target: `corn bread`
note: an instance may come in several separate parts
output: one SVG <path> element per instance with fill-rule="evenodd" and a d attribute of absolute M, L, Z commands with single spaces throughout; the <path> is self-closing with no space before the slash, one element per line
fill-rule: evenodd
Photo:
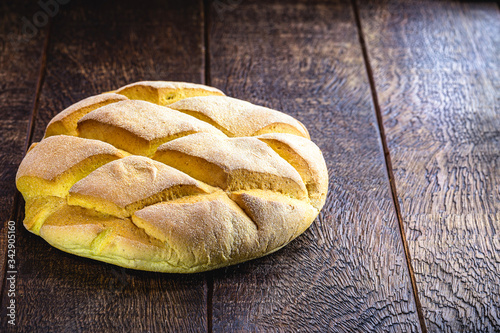
<path fill-rule="evenodd" d="M 308 131 L 299 121 L 284 113 L 226 96 L 218 89 L 198 84 L 178 82 L 143 81 L 127 85 L 112 92 L 89 97 L 63 110 L 49 122 L 43 139 L 30 147 L 17 172 L 16 183 L 26 202 L 25 227 L 58 249 L 74 254 L 133 269 L 174 273 L 190 273 L 210 270 L 260 257 L 280 249 L 307 229 L 319 213 L 325 202 L 328 185 L 328 173 L 321 151 L 310 139 Z"/>

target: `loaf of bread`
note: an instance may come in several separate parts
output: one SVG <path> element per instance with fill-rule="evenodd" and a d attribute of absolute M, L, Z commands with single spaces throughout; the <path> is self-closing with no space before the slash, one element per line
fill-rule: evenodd
<path fill-rule="evenodd" d="M 266 255 L 281 248 L 306 230 L 324 205 L 328 186 L 328 174 L 321 151 L 310 139 L 307 129 L 298 121 L 284 113 L 226 96 L 215 88 L 197 84 L 174 82 L 138 82 L 110 92 L 84 99 L 59 113 L 48 123 L 44 139 L 31 146 L 18 169 L 16 183 L 26 202 L 25 227 L 55 247 L 67 252 L 133 269 L 177 273 L 199 272 L 234 264 Z"/>

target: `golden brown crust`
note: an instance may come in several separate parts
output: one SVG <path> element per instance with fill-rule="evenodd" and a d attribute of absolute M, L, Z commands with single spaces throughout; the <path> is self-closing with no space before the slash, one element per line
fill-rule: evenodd
<path fill-rule="evenodd" d="M 129 217 L 131 212 L 160 201 L 170 200 L 189 195 L 204 194 L 214 191 L 210 187 L 173 168 L 166 165 L 142 156 L 130 156 L 109 163 L 91 173 L 86 177 L 73 185 L 69 192 L 68 203 L 94 209 L 104 213 L 122 217 Z"/>
<path fill-rule="evenodd" d="M 174 201 L 161 203 L 150 206 L 136 212 L 133 216 L 133 222 L 151 237 L 166 243 L 175 256 L 170 264 L 188 267 L 206 266 L 227 261 L 240 261 L 247 255 L 258 250 L 257 236 L 257 228 L 236 203 L 229 199 L 224 192 L 220 191 L 210 195 L 185 198 Z"/>
<path fill-rule="evenodd" d="M 25 227 L 61 250 L 129 268 L 164 272 L 187 273 L 208 270 L 256 258 L 278 250 L 307 229 L 325 202 L 328 174 L 321 152 L 310 140 L 306 129 L 300 122 L 283 113 L 225 96 L 215 88 L 189 83 L 144 81 L 122 87 L 114 92 L 91 97 L 65 109 L 50 122 L 44 140 L 31 146 L 16 175 L 16 183 L 26 200 Z M 171 108 L 162 106 L 171 103 Z"/>
<path fill-rule="evenodd" d="M 198 84 L 182 82 L 149 81 L 142 81 L 127 85 L 115 91 L 117 94 L 121 94 L 131 99 L 143 100 L 160 105 L 168 105 L 185 98 L 196 96 L 219 95 L 224 95 L 224 93 L 214 87 Z"/>
<path fill-rule="evenodd" d="M 103 142 L 95 140 L 84 139 L 77 137 L 61 135 L 47 138 L 36 145 L 25 157 L 20 165 L 16 176 L 16 180 L 24 176 L 32 176 L 41 178 L 47 180 L 52 180 L 69 169 L 87 158 L 98 155 L 115 155 L 120 158 L 120 151 L 113 146 Z"/>
<path fill-rule="evenodd" d="M 112 93 L 103 94 L 89 97 L 72 105 L 56 115 L 49 123 L 45 132 L 45 137 L 64 134 L 65 135 L 71 135 L 75 136 L 78 135 L 77 128 L 77 121 L 86 114 L 102 106 L 124 100 L 128 100 L 126 96 Z"/>
<path fill-rule="evenodd" d="M 286 244 L 306 230 L 314 220 L 318 213 L 316 209 L 304 201 L 293 199 L 281 194 L 275 192 L 259 190 L 250 190 L 248 191 L 239 191 L 231 193 L 230 196 L 245 212 L 254 222 L 258 226 L 259 236 L 258 240 L 261 245 L 262 252 L 265 253 L 281 247 Z"/>
<path fill-rule="evenodd" d="M 27 201 L 31 197 L 47 195 L 65 197 L 68 193 L 69 188 L 75 183 L 87 175 L 94 170 L 107 163 L 127 155 L 128 154 L 104 142 L 63 135 L 57 135 L 45 139 L 29 150 L 19 167 L 16 177 L 16 183 L 17 187 Z"/>
<path fill-rule="evenodd" d="M 153 158 L 176 168 L 211 185 L 216 186 L 228 191 L 253 188 L 273 190 L 288 194 L 298 198 L 304 198 L 306 194 L 306 188 L 300 176 L 294 168 L 271 149 L 268 145 L 253 137 L 229 138 L 208 133 L 196 133 L 164 144 L 158 148 L 157 152 Z M 203 168 L 199 168 L 200 163 L 203 163 Z"/>
<path fill-rule="evenodd" d="M 81 137 L 96 139 L 110 143 L 119 148 L 135 154 L 147 156 L 152 155 L 158 146 L 163 143 L 184 135 L 200 132 L 207 132 L 223 135 L 220 131 L 208 124 L 178 111 L 144 101 L 136 100 L 127 100 L 102 107 L 82 117 L 78 122 L 78 129 Z"/>
<path fill-rule="evenodd" d="M 181 111 L 208 122 L 217 127 L 227 135 L 233 137 L 250 136 L 262 134 L 270 132 L 278 132 L 289 133 L 309 138 L 309 134 L 303 125 L 295 119 L 281 112 L 264 107 L 255 105 L 251 103 L 237 99 L 225 96 L 203 96 L 199 97 L 187 98 L 170 105 L 171 108 Z"/>
<path fill-rule="evenodd" d="M 167 251 L 162 243 L 147 236 L 142 229 L 137 228 L 129 219 L 120 219 L 112 216 L 100 214 L 81 207 L 65 205 L 47 219 L 40 229 L 40 236 L 55 247 L 67 252 L 104 261 L 126 267 L 149 270 L 152 262 L 158 261 L 167 264 Z"/>
<path fill-rule="evenodd" d="M 309 197 L 313 206 L 320 210 L 324 205 L 328 188 L 328 174 L 326 165 L 321 151 L 312 141 L 302 138 L 297 138 L 296 136 L 284 133 L 269 133 L 255 137 L 266 143 L 284 159 L 297 170 L 305 184 L 309 194 Z"/>

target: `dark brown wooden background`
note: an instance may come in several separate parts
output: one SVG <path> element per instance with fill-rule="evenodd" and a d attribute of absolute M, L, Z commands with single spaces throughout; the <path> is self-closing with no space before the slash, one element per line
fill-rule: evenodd
<path fill-rule="evenodd" d="M 2 287 L 1 331 L 42 332 L 499 332 L 500 324 L 500 10 L 495 3 L 436 1 L 250 1 L 246 0 L 101 2 L 72 0 L 56 9 L 47 24 L 40 20 L 41 7 L 34 1 L 0 1 L 0 221 L 0 280 Z M 232 96 L 285 111 L 305 123 L 326 158 L 330 177 L 329 196 L 321 214 L 310 229 L 284 249 L 264 258 L 211 272 L 191 275 L 172 275 L 134 271 L 66 254 L 26 231 L 22 225 L 24 202 L 15 188 L 15 173 L 29 143 L 41 140 L 47 122 L 60 111 L 80 99 L 139 80 L 174 80 L 212 84 Z M 7 223 L 10 219 L 16 222 L 16 328 L 7 324 Z M 39 25 L 36 32 L 22 30 L 26 20 Z"/>

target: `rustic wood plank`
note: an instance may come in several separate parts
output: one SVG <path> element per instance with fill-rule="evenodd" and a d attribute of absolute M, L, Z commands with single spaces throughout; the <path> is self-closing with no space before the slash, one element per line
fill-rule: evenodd
<path fill-rule="evenodd" d="M 399 1 L 380 1 L 369 5 L 360 1 L 360 14 L 381 108 L 388 145 L 392 159 L 398 195 L 426 323 L 430 332 L 487 332 L 500 331 L 500 194 L 498 190 L 500 184 L 500 14 L 495 3 L 428 2 L 424 5 Z"/>
<path fill-rule="evenodd" d="M 196 1 L 182 1 L 166 3 L 162 1 L 122 3 L 118 6 L 108 2 L 71 1 L 54 19 L 47 58 L 47 73 L 41 92 L 40 107 L 34 130 L 34 141 L 40 141 L 47 123 L 55 114 L 71 104 L 87 96 L 114 89 L 124 84 L 140 80 L 183 80 L 200 82 L 204 74 L 203 32 L 202 5 Z M 23 229 L 19 233 L 18 245 L 19 253 L 18 296 L 18 330 L 25 332 L 148 332 L 170 332 L 205 331 L 207 327 L 206 306 L 206 285 L 204 275 L 172 275 L 133 271 L 63 253 Z"/>
<path fill-rule="evenodd" d="M 17 168 L 23 157 L 29 125 L 38 84 L 39 75 L 43 54 L 43 47 L 46 34 L 46 27 L 41 27 L 34 31 L 23 30 L 24 25 L 23 14 L 30 18 L 37 11 L 37 7 L 32 5 L 24 5 L 17 2 L 0 2 L 0 104 L 2 108 L 0 123 L 0 141 L 2 145 L 0 153 L 0 222 L 0 284 L 3 293 L 1 315 L 2 327 L 10 318 L 6 316 L 8 302 L 16 297 L 8 297 L 11 287 L 4 282 L 6 270 L 16 270 L 16 262 L 9 262 L 11 266 L 7 266 L 7 255 L 15 255 L 9 259 L 16 260 L 15 254 L 7 250 L 8 221 L 15 221 L 16 205 L 16 197 L 15 176 Z M 19 229 L 23 225 L 18 221 L 13 227 Z M 17 245 L 14 238 L 9 238 L 13 246 Z"/>
<path fill-rule="evenodd" d="M 244 1 L 228 2 L 214 1 L 211 12 L 210 56 L 212 84 L 226 91 L 229 95 L 285 111 L 301 120 L 310 130 L 312 138 L 323 151 L 330 174 L 329 196 L 319 218 L 306 233 L 278 252 L 261 259 L 216 271 L 213 276 L 213 332 L 279 331 L 294 332 L 420 331 L 420 329 L 399 230 L 391 195 L 369 87 L 351 4 L 345 1 L 325 2 Z"/>

